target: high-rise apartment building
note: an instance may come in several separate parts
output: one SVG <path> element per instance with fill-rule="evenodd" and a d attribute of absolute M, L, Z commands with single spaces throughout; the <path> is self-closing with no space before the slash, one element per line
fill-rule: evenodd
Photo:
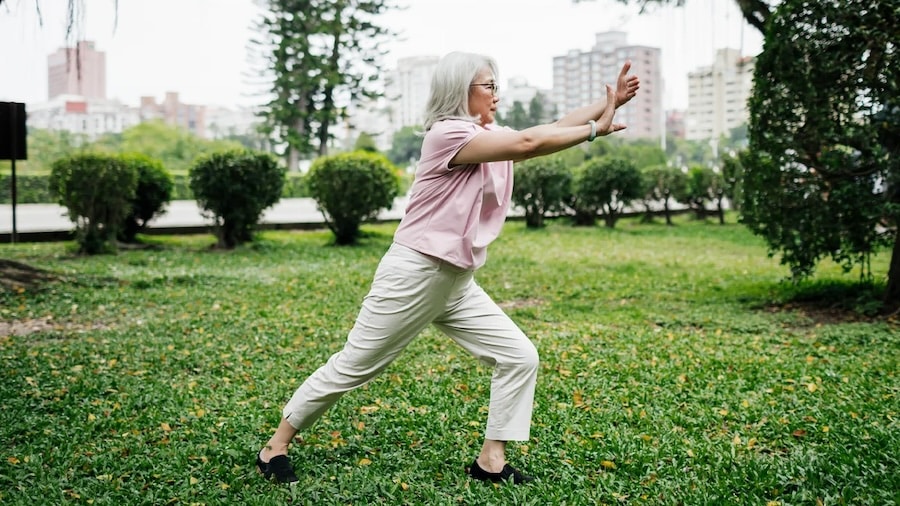
<path fill-rule="evenodd" d="M 390 73 L 386 83 L 385 97 L 390 109 L 391 123 L 394 131 L 406 126 L 422 126 L 424 122 L 424 114 L 430 90 L 431 80 L 439 60 L 439 56 L 416 56 L 398 59 L 396 70 Z"/>
<path fill-rule="evenodd" d="M 54 53 L 48 55 L 48 99 L 64 94 L 80 96 L 89 99 L 106 99 L 106 60 L 104 52 L 96 50 L 94 42 L 90 41 L 79 41 L 75 48 L 68 47 L 59 49 Z"/>
<path fill-rule="evenodd" d="M 663 92 L 663 81 L 661 67 L 661 49 L 652 47 L 627 44 L 626 32 L 611 31 L 596 34 L 594 47 L 588 51 L 573 49 L 566 55 L 553 57 L 553 101 L 557 109 L 557 115 L 561 116 L 572 110 L 606 97 L 605 84 L 615 85 L 622 66 L 629 59 L 632 63 L 631 72 L 641 77 L 641 90 L 629 104 L 617 111 L 615 122 L 627 124 L 627 129 L 621 132 L 622 136 L 629 138 L 660 138 L 665 120 L 662 102 Z"/>
<path fill-rule="evenodd" d="M 686 121 L 686 139 L 691 140 L 700 140 L 717 139 L 722 135 L 727 135 L 731 129 L 747 123 L 749 116 L 747 102 L 752 90 L 752 81 L 755 57 L 743 57 L 737 49 L 719 49 L 716 53 L 715 62 L 710 66 L 702 67 L 688 74 L 689 99 Z"/>

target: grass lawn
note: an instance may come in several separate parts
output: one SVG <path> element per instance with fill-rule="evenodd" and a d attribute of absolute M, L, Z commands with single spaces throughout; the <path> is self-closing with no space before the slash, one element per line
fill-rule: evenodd
<path fill-rule="evenodd" d="M 333 248 L 328 232 L 265 232 L 255 244 L 230 252 L 210 251 L 213 236 L 147 236 L 155 248 L 87 258 L 71 256 L 72 243 L 1 245 L 0 256 L 53 271 L 61 280 L 0 296 L 0 504 L 423 504 L 615 505 L 620 504 L 887 505 L 900 503 L 900 380 L 900 325 L 897 321 L 846 317 L 845 309 L 865 310 L 865 298 L 844 287 L 859 277 L 824 263 L 811 283 L 800 288 L 780 283 L 789 271 L 767 256 L 764 245 L 741 226 L 681 221 L 675 228 L 624 220 L 614 229 L 576 229 L 557 222 L 538 232 L 510 222 L 476 278 L 536 343 L 542 359 L 530 442 L 510 444 L 509 459 L 540 480 L 523 488 L 470 482 L 463 472 L 481 447 L 491 372 L 438 332 L 426 330 L 380 378 L 346 396 L 294 445 L 291 455 L 301 482 L 292 490 L 266 482 L 255 472 L 254 454 L 277 426 L 281 408 L 298 384 L 342 345 L 379 260 L 390 243 L 394 225 L 369 226 L 361 247 Z M 837 294 L 851 303 L 820 311 L 801 301 Z M 886 254 L 873 259 L 873 272 L 883 277 L 889 261 Z"/>

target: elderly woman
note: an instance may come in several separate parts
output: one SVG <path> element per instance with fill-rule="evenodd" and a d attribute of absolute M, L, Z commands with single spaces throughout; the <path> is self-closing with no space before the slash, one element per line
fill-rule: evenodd
<path fill-rule="evenodd" d="M 613 122 L 615 109 L 629 101 L 639 89 L 638 77 L 627 75 L 631 64 L 624 64 L 615 88 L 607 85 L 605 99 L 578 109 L 555 122 L 517 131 L 493 124 L 497 107 L 499 73 L 494 59 L 480 55 L 454 51 L 441 59 L 433 77 L 425 119 L 423 147 L 406 211 L 395 232 L 393 243 L 382 259 L 344 347 L 302 383 L 284 408 L 279 428 L 257 456 L 257 467 L 264 476 L 285 484 L 298 481 L 286 452 L 296 433 L 311 426 L 342 395 L 369 382 L 382 372 L 427 325 L 433 325 L 478 359 L 493 367 L 488 417 L 483 447 L 467 471 L 472 479 L 495 482 L 510 480 L 517 484 L 533 480 L 506 462 L 506 441 L 524 441 L 529 437 L 539 357 L 535 346 L 474 280 L 475 272 L 485 263 L 487 247 L 500 233 L 510 207 L 513 179 L 513 162 L 550 154 L 625 128 Z"/>

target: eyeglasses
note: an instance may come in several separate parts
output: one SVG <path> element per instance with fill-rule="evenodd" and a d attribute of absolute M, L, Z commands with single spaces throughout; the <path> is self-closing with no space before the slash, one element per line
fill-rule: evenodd
<path fill-rule="evenodd" d="M 470 84 L 470 87 L 480 86 L 491 92 L 495 96 L 497 95 L 499 88 L 498 84 L 495 82 L 490 82 L 488 83 L 476 83 Z"/>

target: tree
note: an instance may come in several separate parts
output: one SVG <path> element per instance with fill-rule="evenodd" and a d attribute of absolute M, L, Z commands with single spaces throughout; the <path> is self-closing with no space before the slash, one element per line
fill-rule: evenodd
<path fill-rule="evenodd" d="M 419 133 L 422 129 L 420 127 L 406 126 L 395 132 L 392 138 L 392 144 L 387 156 L 391 162 L 399 167 L 405 167 L 420 157 L 423 138 Z"/>
<path fill-rule="evenodd" d="M 750 25 L 764 33 L 768 21 L 773 15 L 776 8 L 781 0 L 735 0 L 745 19 Z M 678 6 L 683 6 L 686 0 L 617 0 L 623 4 L 635 3 L 640 5 L 642 12 L 654 4 L 661 5 L 674 4 Z M 576 2 L 589 0 L 572 0 Z"/>
<path fill-rule="evenodd" d="M 880 247 L 893 246 L 885 294 L 886 309 L 900 308 L 900 190 L 900 151 L 897 140 L 900 127 L 897 31 L 894 21 L 900 13 L 896 0 L 825 0 L 817 2 L 785 2 L 771 20 L 763 52 L 757 59 L 754 79 L 756 86 L 750 105 L 750 140 L 748 153 L 741 158 L 745 173 L 742 221 L 767 241 L 771 253 L 781 252 L 781 263 L 788 265 L 796 279 L 811 275 L 820 259 L 829 256 L 846 270 L 859 265 L 865 277 L 870 277 L 868 258 Z"/>
<path fill-rule="evenodd" d="M 680 168 L 667 166 L 663 164 L 659 165 L 642 168 L 642 176 L 644 183 L 645 200 L 661 202 L 666 223 L 669 227 L 673 225 L 671 214 L 671 199 L 677 196 L 686 194 L 687 184 L 687 176 Z M 648 204 L 648 215 L 651 214 Z"/>
<path fill-rule="evenodd" d="M 518 101 L 514 101 L 511 108 L 504 119 L 504 124 L 516 130 L 521 130 L 531 126 L 530 120 L 522 102 Z"/>
<path fill-rule="evenodd" d="M 573 196 L 569 206 L 575 211 L 575 225 L 593 225 L 598 212 L 602 212 L 606 228 L 613 228 L 627 206 L 631 201 L 641 198 L 642 184 L 640 171 L 629 161 L 621 158 L 607 157 L 590 159 L 577 168 L 575 174 Z"/>
<path fill-rule="evenodd" d="M 515 184 L 512 191 L 512 202 L 524 209 L 527 228 L 540 228 L 544 226 L 544 219 L 549 213 L 565 211 L 565 203 L 571 199 L 572 189 L 572 174 L 569 168 L 572 157 L 568 154 L 568 150 L 547 156 L 534 158 L 517 163 L 515 169 Z"/>
<path fill-rule="evenodd" d="M 545 106 L 546 99 L 542 93 L 538 92 L 529 102 L 528 115 L 530 126 L 542 124 L 548 122 L 547 112 Z"/>
<path fill-rule="evenodd" d="M 296 167 L 300 158 L 314 154 L 325 155 L 331 138 L 330 126 L 346 118 L 345 104 L 351 101 L 373 99 L 381 95 L 377 85 L 383 54 L 380 44 L 391 32 L 375 24 L 374 18 L 389 8 L 385 0 L 267 0 L 268 11 L 258 26 L 266 38 L 256 41 L 257 47 L 266 55 L 267 69 L 273 76 L 271 91 L 272 98 L 263 111 L 268 133 L 285 147 L 289 167 Z"/>
<path fill-rule="evenodd" d="M 234 141 L 221 140 L 213 141 L 201 138 L 180 127 L 169 125 L 161 121 L 148 121 L 131 127 L 119 134 L 106 134 L 90 145 L 94 150 L 112 153 L 139 153 L 161 162 L 167 170 L 176 172 L 187 171 L 200 156 L 219 151 L 237 149 L 242 146 Z"/>

